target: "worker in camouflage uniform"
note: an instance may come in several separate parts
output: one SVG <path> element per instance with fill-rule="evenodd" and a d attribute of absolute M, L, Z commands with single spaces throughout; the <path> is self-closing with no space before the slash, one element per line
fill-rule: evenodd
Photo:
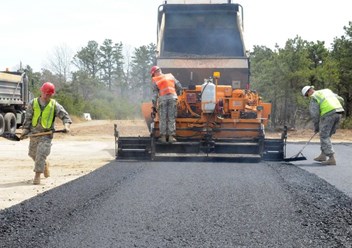
<path fill-rule="evenodd" d="M 49 134 L 37 136 L 31 136 L 28 134 L 37 134 L 50 131 L 54 131 L 54 125 L 55 117 L 59 118 L 63 121 L 65 133 L 70 131 L 71 118 L 67 112 L 57 101 L 51 98 L 55 92 L 55 87 L 51 82 L 46 82 L 41 87 L 41 96 L 33 99 L 29 104 L 25 116 L 22 133 L 20 138 L 24 139 L 30 136 L 29 149 L 28 155 L 34 160 L 35 164 L 34 168 L 35 176 L 33 182 L 36 185 L 40 184 L 40 177 L 43 172 L 45 177 L 50 177 L 49 164 L 46 160 L 51 150 L 51 144 L 53 137 L 53 133 Z"/>
<path fill-rule="evenodd" d="M 305 86 L 302 90 L 302 94 L 306 97 L 310 97 L 309 111 L 313 121 L 315 134 L 316 133 L 320 132 L 320 136 L 321 154 L 313 160 L 320 162 L 324 165 L 336 165 L 336 161 L 335 159 L 334 152 L 331 141 L 331 136 L 335 133 L 340 121 L 341 117 L 344 112 L 344 110 L 340 102 L 343 101 L 343 98 L 334 93 L 330 89 L 314 90 L 314 86 Z"/>
<path fill-rule="evenodd" d="M 175 120 L 177 113 L 177 92 L 181 92 L 182 86 L 178 80 L 171 74 L 163 74 L 161 69 L 157 66 L 152 66 L 151 70 L 153 93 L 152 100 L 154 112 L 155 112 L 158 105 L 159 119 L 159 126 L 160 136 L 159 141 L 163 143 L 167 142 L 172 143 L 176 141 L 176 125 Z"/>

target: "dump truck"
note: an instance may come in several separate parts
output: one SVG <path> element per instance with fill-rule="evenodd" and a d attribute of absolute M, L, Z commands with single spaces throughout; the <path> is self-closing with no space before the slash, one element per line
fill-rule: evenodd
<path fill-rule="evenodd" d="M 17 128 L 23 124 L 24 120 L 25 112 L 27 103 L 29 102 L 30 96 L 28 81 L 28 78 L 25 72 L 21 72 L 5 70 L 6 71 L 0 71 L 0 134 L 1 136 L 4 132 L 9 133 L 15 133 Z"/>
<path fill-rule="evenodd" d="M 120 160 L 139 159 L 162 160 L 230 160 L 243 161 L 280 160 L 284 159 L 284 150 L 286 134 L 277 139 L 266 139 L 265 134 L 265 128 L 270 120 L 271 108 L 271 103 L 264 102 L 258 92 L 250 88 L 250 65 L 243 39 L 243 9 L 241 5 L 230 1 L 223 3 L 204 3 L 185 1 L 181 3 L 173 3 L 166 1 L 158 7 L 157 28 L 157 52 L 156 65 L 163 69 L 163 73 L 170 73 L 183 84 L 182 94 L 178 95 L 176 125 L 176 136 L 177 142 L 165 144 L 158 142 L 159 132 L 159 115 L 152 112 L 152 102 L 144 103 L 141 108 L 150 132 L 150 137 L 122 137 L 119 133 L 118 127 L 115 125 L 115 147 L 116 159 Z"/>

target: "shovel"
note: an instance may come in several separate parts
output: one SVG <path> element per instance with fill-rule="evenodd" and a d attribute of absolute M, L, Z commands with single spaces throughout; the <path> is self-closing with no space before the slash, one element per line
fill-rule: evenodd
<path fill-rule="evenodd" d="M 54 133 L 65 133 L 66 131 L 64 128 L 63 130 L 59 130 L 43 132 L 31 134 L 30 133 L 24 138 L 30 137 L 34 137 L 41 136 L 50 135 Z M 2 137 L 9 140 L 14 141 L 19 141 L 22 139 L 19 137 L 14 133 L 4 132 L 0 137 Z"/>
<path fill-rule="evenodd" d="M 302 153 L 302 152 L 304 149 L 310 142 L 316 134 L 315 132 L 308 141 L 297 154 L 289 158 L 284 158 L 284 161 L 287 162 L 296 161 L 307 160 L 307 159 Z"/>

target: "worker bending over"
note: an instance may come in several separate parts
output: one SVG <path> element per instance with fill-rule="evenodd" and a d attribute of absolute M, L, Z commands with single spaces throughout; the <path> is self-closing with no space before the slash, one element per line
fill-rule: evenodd
<path fill-rule="evenodd" d="M 336 161 L 335 159 L 334 152 L 331 141 L 331 136 L 335 133 L 340 121 L 341 117 L 344 112 L 344 110 L 340 102 L 343 101 L 343 98 L 332 92 L 330 89 L 314 90 L 314 86 L 305 86 L 302 90 L 303 96 L 311 98 L 310 99 L 309 111 L 313 121 L 315 133 L 320 133 L 320 137 L 321 153 L 318 157 L 314 158 L 315 161 L 322 162 L 323 165 L 336 165 Z"/>

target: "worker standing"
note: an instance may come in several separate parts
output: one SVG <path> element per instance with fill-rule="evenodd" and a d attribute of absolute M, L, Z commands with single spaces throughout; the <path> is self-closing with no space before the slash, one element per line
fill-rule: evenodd
<path fill-rule="evenodd" d="M 340 102 L 343 101 L 343 98 L 332 92 L 330 89 L 314 90 L 314 86 L 306 86 L 302 88 L 302 94 L 306 97 L 310 97 L 309 111 L 313 121 L 315 133 L 320 133 L 320 139 L 321 153 L 318 157 L 314 158 L 315 161 L 322 162 L 323 165 L 336 165 L 336 161 L 335 159 L 334 152 L 331 141 L 331 136 L 335 133 L 341 119 L 341 117 L 344 112 L 344 110 Z"/>
<path fill-rule="evenodd" d="M 167 142 L 172 143 L 176 141 L 176 125 L 175 120 L 177 113 L 177 92 L 180 92 L 182 90 L 182 86 L 180 82 L 171 74 L 163 74 L 161 68 L 157 66 L 153 66 L 150 71 L 153 83 L 152 85 L 153 89 L 153 93 L 152 100 L 154 110 L 155 112 L 158 104 L 159 118 L 159 126 L 160 136 L 159 141 L 163 143 Z"/>
<path fill-rule="evenodd" d="M 40 89 L 41 93 L 40 97 L 35 98 L 30 102 L 26 111 L 25 118 L 21 135 L 21 139 L 27 138 L 28 134 L 33 134 L 51 131 L 54 131 L 54 125 L 55 117 L 59 118 L 63 121 L 65 133 L 70 131 L 71 118 L 67 112 L 57 101 L 51 98 L 55 92 L 55 86 L 49 82 L 45 82 Z M 28 155 L 32 158 L 35 163 L 34 168 L 35 176 L 33 182 L 34 186 L 40 184 L 40 177 L 43 172 L 45 177 L 50 177 L 49 164 L 47 160 L 46 160 L 51 150 L 51 143 L 53 138 L 53 134 L 47 134 L 49 135 L 35 136 L 30 136 L 29 149 Z"/>

